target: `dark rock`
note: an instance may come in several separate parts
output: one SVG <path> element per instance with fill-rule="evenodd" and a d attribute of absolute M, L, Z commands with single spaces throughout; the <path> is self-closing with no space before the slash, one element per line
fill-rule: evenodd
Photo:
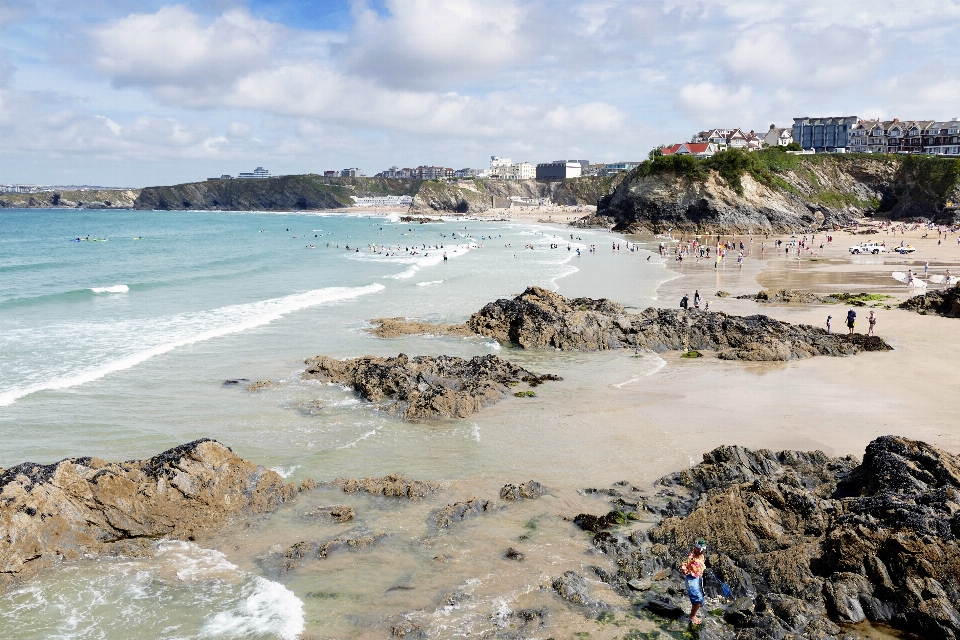
<path fill-rule="evenodd" d="M 587 531 L 597 532 L 626 523 L 626 515 L 620 511 L 611 511 L 606 514 L 600 516 L 596 516 L 589 514 L 580 514 L 575 517 L 573 521 L 578 527 Z"/>
<path fill-rule="evenodd" d="M 623 306 L 608 300 L 583 298 L 570 299 L 538 287 L 530 287 L 515 299 L 502 299 L 488 304 L 468 320 L 467 325 L 478 334 L 527 348 L 554 348 L 564 350 L 598 350 L 624 348 L 644 349 L 659 352 L 677 350 L 686 352 L 704 350 L 715 351 L 720 359 L 762 361 L 784 361 L 822 355 L 841 356 L 852 355 L 864 350 L 890 350 L 889 346 L 880 338 L 860 335 L 830 334 L 817 327 L 784 323 L 762 315 L 739 317 L 711 311 L 651 308 L 637 314 L 628 314 Z"/>
<path fill-rule="evenodd" d="M 722 447 L 704 455 L 704 461 L 692 469 L 665 477 L 659 482 L 681 506 L 650 530 L 650 560 L 674 567 L 694 539 L 705 537 L 712 545 L 707 564 L 739 594 L 757 593 L 753 615 L 747 616 L 738 599 L 728 612 L 731 623 L 754 630 L 742 637 L 782 637 L 788 633 L 817 638 L 841 633 L 835 622 L 854 623 L 866 620 L 891 625 L 930 639 L 955 639 L 960 633 L 960 543 L 960 458 L 924 443 L 887 435 L 870 442 L 860 465 L 852 458 L 830 458 L 821 453 L 752 451 L 738 447 Z"/>
<path fill-rule="evenodd" d="M 490 501 L 476 498 L 473 498 L 467 501 L 454 503 L 445 507 L 437 512 L 434 517 L 437 526 L 441 529 L 448 528 L 464 520 L 489 512 L 493 510 L 493 506 Z"/>
<path fill-rule="evenodd" d="M 166 537 L 193 540 L 195 536 L 215 528 L 238 516 L 268 511 L 296 495 L 295 485 L 285 484 L 279 475 L 240 458 L 224 445 L 213 440 L 201 439 L 169 450 L 150 459 L 113 463 L 96 458 L 70 458 L 49 466 L 26 462 L 0 472 L 0 582 L 0 587 L 60 557 L 70 559 L 113 552 L 125 545 L 132 552 L 136 545 L 148 545 L 153 538 Z"/>
<path fill-rule="evenodd" d="M 222 384 L 222 386 L 235 386 L 240 384 L 244 382 L 249 382 L 249 379 L 243 378 L 237 379 L 231 379 L 225 380 Z"/>
<path fill-rule="evenodd" d="M 589 590 L 589 584 L 584 577 L 573 571 L 567 571 L 561 576 L 553 580 L 552 585 L 553 590 L 563 599 L 574 604 L 582 606 L 594 611 L 600 611 L 610 609 L 609 605 L 591 596 Z"/>
<path fill-rule="evenodd" d="M 754 603 L 752 598 L 746 597 L 740 597 L 728 605 L 723 617 L 726 622 L 736 627 L 742 627 L 749 626 L 754 618 Z"/>
<path fill-rule="evenodd" d="M 657 615 L 672 619 L 677 619 L 683 617 L 686 613 L 683 608 L 668 598 L 661 596 L 656 596 L 650 600 L 644 605 L 646 609 Z"/>
<path fill-rule="evenodd" d="M 912 310 L 922 314 L 932 313 L 943 316 L 954 318 L 960 318 L 960 286 L 955 286 L 950 288 L 932 291 L 909 298 L 898 306 L 903 309 Z"/>
<path fill-rule="evenodd" d="M 525 554 L 510 546 L 505 554 L 506 558 L 522 562 L 525 558 Z"/>
<path fill-rule="evenodd" d="M 303 377 L 352 386 L 361 397 L 372 402 L 390 403 L 384 405 L 386 409 L 398 417 L 409 420 L 421 420 L 470 416 L 483 407 L 497 402 L 507 395 L 512 385 L 525 378 L 546 379 L 493 355 L 477 356 L 469 360 L 448 356 L 421 356 L 410 358 L 402 354 L 392 358 L 382 358 L 370 356 L 342 361 L 324 356 L 308 359 Z"/>
<path fill-rule="evenodd" d="M 535 499 L 546 494 L 545 488 L 538 482 L 531 480 L 520 485 L 514 484 L 507 484 L 501 489 L 500 498 L 506 500 L 514 501 L 526 499 Z"/>
<path fill-rule="evenodd" d="M 826 299 L 816 294 L 794 290 L 781 289 L 779 290 L 763 290 L 756 294 L 752 294 L 736 296 L 737 299 L 748 299 L 763 303 L 802 303 L 806 304 L 817 303 L 825 303 Z"/>

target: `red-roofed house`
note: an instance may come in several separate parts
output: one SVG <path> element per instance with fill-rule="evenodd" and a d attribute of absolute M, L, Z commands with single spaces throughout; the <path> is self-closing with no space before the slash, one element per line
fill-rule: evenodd
<path fill-rule="evenodd" d="M 662 155 L 692 155 L 698 158 L 707 158 L 712 156 L 718 152 L 718 145 L 711 142 L 706 142 L 702 143 L 681 143 L 662 148 Z"/>

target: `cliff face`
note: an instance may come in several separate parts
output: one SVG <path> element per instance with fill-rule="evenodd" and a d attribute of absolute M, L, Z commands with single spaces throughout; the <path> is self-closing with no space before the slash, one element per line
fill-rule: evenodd
<path fill-rule="evenodd" d="M 327 178 L 315 175 L 298 175 L 256 180 L 215 180 L 164 187 L 150 187 L 142 189 L 133 207 L 137 209 L 181 210 L 279 210 L 286 211 L 299 209 L 308 210 L 338 209 L 355 205 L 352 196 L 365 197 L 388 195 L 414 195 L 419 189 L 421 180 L 394 180 L 375 178 Z"/>
<path fill-rule="evenodd" d="M 136 189 L 126 189 L 124 190 L 88 190 L 54 191 L 31 193 L 4 193 L 0 199 L 0 208 L 65 208 L 104 209 L 130 209 L 140 192 Z"/>
<path fill-rule="evenodd" d="M 556 204 L 569 205 L 595 205 L 623 176 L 575 178 L 561 181 L 516 180 L 488 181 L 477 180 L 454 183 L 424 182 L 415 196 L 410 213 L 432 215 L 446 213 L 481 213 L 494 208 L 504 208 L 510 205 L 509 197 L 532 199 L 545 198 Z"/>
<path fill-rule="evenodd" d="M 960 161 L 937 158 L 849 155 L 792 156 L 775 150 L 733 155 L 714 163 L 662 158 L 642 165 L 619 184 L 598 206 L 598 214 L 609 218 L 618 230 L 683 231 L 789 231 L 849 224 L 856 216 L 875 213 L 895 219 L 927 218 L 948 223 L 957 217 L 957 210 L 949 205 L 960 201 Z"/>

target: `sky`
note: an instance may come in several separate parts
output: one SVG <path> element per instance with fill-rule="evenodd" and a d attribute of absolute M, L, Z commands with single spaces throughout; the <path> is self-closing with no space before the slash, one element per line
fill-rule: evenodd
<path fill-rule="evenodd" d="M 276 175 L 358 167 L 370 175 L 392 166 L 487 167 L 491 154 L 534 163 L 569 157 L 599 162 L 640 160 L 655 146 L 688 140 L 697 131 L 719 126 L 764 131 L 772 124 L 791 125 L 793 117 L 842 116 L 946 120 L 960 116 L 960 0 L 314 0 L 202 0 L 171 3 L 160 0 L 0 0 L 0 183 L 83 184 L 137 187 L 195 181 L 263 166 Z"/>

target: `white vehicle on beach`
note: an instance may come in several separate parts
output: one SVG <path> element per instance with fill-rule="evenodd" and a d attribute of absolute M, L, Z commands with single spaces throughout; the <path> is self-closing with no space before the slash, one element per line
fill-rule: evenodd
<path fill-rule="evenodd" d="M 886 247 L 880 243 L 869 242 L 849 247 L 849 252 L 852 254 L 871 254 L 875 255 L 886 251 Z"/>

